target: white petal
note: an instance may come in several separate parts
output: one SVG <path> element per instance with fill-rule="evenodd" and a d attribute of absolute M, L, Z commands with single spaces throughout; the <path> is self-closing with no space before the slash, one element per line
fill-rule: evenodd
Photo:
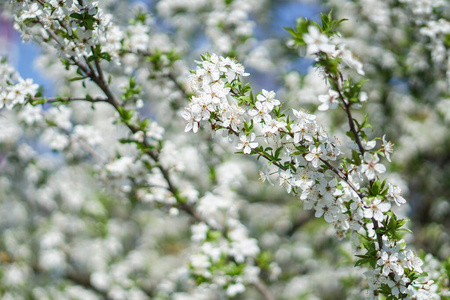
<path fill-rule="evenodd" d="M 380 164 L 376 164 L 374 167 L 375 171 L 377 171 L 379 173 L 384 173 L 386 171 L 386 167 L 384 165 Z"/>
<path fill-rule="evenodd" d="M 376 141 L 374 140 L 367 142 L 365 147 L 363 148 L 367 150 L 373 149 L 376 145 Z"/>
<path fill-rule="evenodd" d="M 390 207 L 391 209 L 391 204 L 388 202 L 383 202 L 378 205 L 377 206 L 381 212 L 385 212 L 389 211 Z"/>

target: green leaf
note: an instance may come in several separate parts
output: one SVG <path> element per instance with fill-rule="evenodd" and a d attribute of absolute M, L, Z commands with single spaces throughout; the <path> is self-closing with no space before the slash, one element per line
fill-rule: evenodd
<path fill-rule="evenodd" d="M 275 152 L 274 157 L 274 159 L 278 161 L 278 160 L 282 160 L 278 158 L 280 157 L 279 156 L 281 152 L 281 150 L 284 148 L 282 147 L 278 148 Z"/>
<path fill-rule="evenodd" d="M 354 164 L 359 166 L 360 164 L 361 166 L 361 160 L 360 156 L 358 152 L 354 150 L 352 150 L 352 157 Z"/>
<path fill-rule="evenodd" d="M 38 99 L 30 101 L 29 103 L 34 106 L 36 105 L 43 104 L 47 102 L 47 99 L 45 98 L 41 98 L 43 99 Z"/>
<path fill-rule="evenodd" d="M 83 15 L 77 13 L 74 13 L 70 14 L 70 17 L 75 19 L 82 20 L 83 20 Z"/>
<path fill-rule="evenodd" d="M 215 230 L 209 230 L 207 233 L 207 240 L 210 241 L 215 241 L 219 239 L 222 235 L 223 234 L 219 231 Z"/>
<path fill-rule="evenodd" d="M 89 77 L 84 76 L 81 76 L 79 77 L 70 78 L 69 81 L 73 82 L 74 81 L 84 80 Z"/>
<path fill-rule="evenodd" d="M 368 263 L 370 261 L 367 259 L 360 259 L 356 261 L 354 266 L 356 267 L 359 266 L 363 265 Z"/>
<path fill-rule="evenodd" d="M 377 196 L 380 190 L 380 188 L 381 184 L 379 179 L 377 179 L 372 185 L 371 189 L 372 195 L 373 196 Z"/>
<path fill-rule="evenodd" d="M 272 261 L 272 255 L 270 251 L 268 250 L 267 250 L 260 252 L 261 253 L 257 256 L 256 261 L 257 265 L 262 269 L 269 269 Z"/>

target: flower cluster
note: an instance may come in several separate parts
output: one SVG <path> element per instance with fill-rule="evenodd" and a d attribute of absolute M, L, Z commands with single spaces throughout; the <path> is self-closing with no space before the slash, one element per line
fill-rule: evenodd
<path fill-rule="evenodd" d="M 333 37 L 329 37 L 320 31 L 317 26 L 311 25 L 308 28 L 308 32 L 303 35 L 303 40 L 307 47 L 307 55 L 317 58 L 317 54 L 321 53 L 331 57 L 337 58 L 338 57 L 347 65 L 361 75 L 364 75 L 363 66 L 359 60 L 355 58 L 352 52 L 346 48 L 345 44 L 339 38 Z M 331 93 L 330 97 L 334 95 Z"/>
<path fill-rule="evenodd" d="M 8 109 L 12 109 L 15 105 L 23 105 L 26 101 L 28 96 L 35 96 L 38 91 L 38 85 L 33 83 L 33 79 L 24 79 L 19 76 L 14 70 L 11 66 L 9 66 L 4 58 L 0 57 L 0 110 L 4 107 Z"/>
<path fill-rule="evenodd" d="M 234 201 L 230 199 L 231 194 L 223 195 L 219 195 L 207 194 L 199 200 L 198 207 L 199 211 L 211 225 L 201 223 L 191 226 L 193 242 L 201 244 L 198 252 L 190 256 L 190 262 L 191 272 L 196 278 L 202 282 L 211 282 L 224 288 L 228 296 L 232 297 L 245 291 L 245 285 L 253 283 L 259 280 L 258 276 L 261 271 L 259 267 L 255 266 L 255 261 L 260 251 L 257 241 L 253 238 L 249 237 L 246 227 L 238 220 L 234 206 Z"/>
<path fill-rule="evenodd" d="M 60 57 L 64 59 L 73 58 L 81 60 L 85 57 L 89 57 L 95 55 L 111 58 L 116 57 L 121 46 L 120 42 L 123 36 L 111 22 L 112 16 L 104 13 L 98 6 L 98 2 L 90 3 L 86 1 L 58 1 L 54 0 L 50 1 L 45 5 L 41 2 L 27 1 L 12 1 L 16 19 L 16 27 L 24 34 L 23 39 L 32 39 L 38 43 L 49 48 L 53 48 L 57 50 Z M 104 53 L 99 53 L 96 47 L 102 41 L 105 45 Z M 58 32 L 58 37 L 53 33 Z"/>
<path fill-rule="evenodd" d="M 230 59 L 206 54 L 191 76 L 191 86 L 195 93 L 182 115 L 187 122 L 185 130 L 197 132 L 202 122 L 208 121 L 214 131 L 220 130 L 232 137 L 239 137 L 240 143 L 235 147 L 245 153 L 265 158 L 274 168 L 281 186 L 285 186 L 288 192 L 293 192 L 303 201 L 305 210 L 314 208 L 316 217 L 322 217 L 335 228 L 338 236 L 343 237 L 348 233 L 354 238 L 359 234 L 364 235 L 373 243 L 358 264 L 370 263 L 375 277 L 379 279 L 370 285 L 373 296 L 381 289 L 384 293 L 396 296 L 409 294 L 415 296 L 417 284 L 409 284 L 417 278 L 410 274 L 420 274 L 423 262 L 410 250 L 399 245 L 394 233 L 406 223 L 391 214 L 391 201 L 399 205 L 404 203 L 398 187 L 380 181 L 377 175 L 386 172 L 385 166 L 379 163 L 378 152 L 389 158 L 393 146 L 384 140 L 380 150 L 374 151 L 376 141 L 369 141 L 363 130 L 367 121 L 355 124 L 350 111 L 352 105 L 359 105 L 368 98 L 361 90 L 361 83 L 352 83 L 351 79 L 343 79 L 339 63 L 344 62 L 362 75 L 362 64 L 356 61 L 348 50 L 337 52 L 335 46 L 329 43 L 331 39 L 321 32 L 322 28 L 311 24 L 301 40 L 307 45 L 308 53 L 316 58 L 317 65 L 324 66 L 324 76 L 331 85 L 329 95 L 337 98 L 349 117 L 352 143 L 357 145 L 350 160 L 340 158 L 341 151 L 338 142 L 328 136 L 315 120 L 315 116 L 303 111 L 292 110 L 293 118 L 280 112 L 280 102 L 273 91 L 264 90 L 254 97 L 249 86 L 240 81 L 240 76 L 247 75 L 240 66 L 241 73 L 235 72 Z M 341 162 L 338 169 L 330 163 L 337 160 Z M 304 33 L 293 31 L 294 39 Z M 268 179 L 271 175 L 267 171 L 262 177 Z M 353 57 L 349 63 L 344 56 Z M 337 44 L 342 50 L 346 47 L 342 44 Z M 379 252 L 374 246 L 378 244 Z"/>

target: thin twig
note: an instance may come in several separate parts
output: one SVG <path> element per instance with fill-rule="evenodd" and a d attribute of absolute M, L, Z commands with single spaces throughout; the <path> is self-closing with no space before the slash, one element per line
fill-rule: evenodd
<path fill-rule="evenodd" d="M 344 180 L 357 194 L 361 201 L 364 197 L 360 191 L 354 185 L 349 179 L 348 177 L 333 166 L 328 162 L 325 160 L 320 158 L 321 161 L 340 178 Z"/>
<path fill-rule="evenodd" d="M 264 298 L 266 300 L 275 300 L 275 298 L 273 298 L 265 284 L 259 280 L 256 281 L 252 283 L 255 287 L 260 293 Z"/>
<path fill-rule="evenodd" d="M 364 147 L 362 145 L 360 137 L 358 132 L 355 127 L 354 120 L 352 116 L 351 110 L 351 106 L 350 102 L 345 101 L 345 99 L 339 87 L 338 79 L 332 76 L 330 77 L 333 82 L 338 93 L 339 97 L 341 101 L 344 106 L 344 110 L 346 113 L 350 129 L 353 134 L 356 143 L 359 149 L 361 155 L 364 155 L 365 151 Z M 372 217 L 372 221 L 376 235 L 380 251 L 383 247 L 383 239 L 381 234 L 377 232 L 379 225 L 378 221 L 373 218 Z M 362 194 L 357 191 L 353 186 L 350 187 L 357 192 L 362 201 Z M 372 187 L 373 181 L 368 184 Z M 350 180 L 345 181 L 350 185 Z"/>
<path fill-rule="evenodd" d="M 81 101 L 86 102 L 97 103 L 102 102 L 106 102 L 109 100 L 106 98 L 92 98 L 72 97 L 48 97 L 50 98 L 42 97 L 30 97 L 26 100 L 29 102 L 36 101 L 45 101 L 45 103 L 66 102 Z"/>
<path fill-rule="evenodd" d="M 354 121 L 351 112 L 350 107 L 351 109 L 351 104 L 346 101 L 345 102 L 345 98 L 342 93 L 342 92 L 339 87 L 339 83 L 337 78 L 330 76 L 332 77 L 330 77 L 334 84 L 336 88 L 337 93 L 338 91 L 339 98 L 344 106 L 344 110 L 346 113 L 350 129 L 354 136 L 356 142 L 360 151 L 361 155 L 364 155 L 365 150 L 363 147 L 357 131 L 354 125 Z"/>

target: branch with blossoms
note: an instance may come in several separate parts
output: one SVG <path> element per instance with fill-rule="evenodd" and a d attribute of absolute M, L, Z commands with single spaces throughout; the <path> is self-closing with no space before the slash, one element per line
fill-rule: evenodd
<path fill-rule="evenodd" d="M 402 239 L 406 219 L 399 219 L 391 209 L 392 204 L 401 205 L 407 201 L 401 196 L 401 189 L 378 177 L 387 170 L 380 162 L 379 154 L 389 160 L 393 150 L 392 145 L 383 135 L 381 147 L 376 148 L 376 140 L 370 140 L 364 130 L 371 126 L 368 122 L 368 114 L 360 123 L 352 116 L 352 109 L 361 107 L 368 97 L 361 89 L 365 81 L 357 81 L 350 75 L 352 70 L 363 76 L 362 65 L 345 46 L 335 29 L 342 20 L 332 20 L 331 13 L 323 16 L 320 24 L 299 18 L 295 29 L 288 29 L 297 47 L 306 46 L 306 54 L 315 59 L 315 65 L 329 86 L 329 93 L 319 98 L 322 103 L 320 110 L 334 109 L 340 106 L 347 116 L 349 129 L 346 135 L 351 139 L 347 146 L 351 149 L 351 155 L 345 156 L 339 141 L 329 136 L 316 120 L 315 116 L 303 110 L 284 109 L 273 91 L 263 90 L 255 95 L 249 84 L 242 81 L 242 77 L 249 76 L 242 65 L 232 59 L 206 53 L 190 77 L 191 86 L 195 93 L 182 115 L 187 123 L 185 131 L 197 132 L 203 124 L 209 124 L 212 131 L 221 131 L 232 140 L 238 140 L 236 148 L 240 153 L 265 159 L 268 171 L 262 172 L 262 178 L 268 180 L 275 173 L 280 185 L 300 199 L 305 209 L 315 209 L 315 217 L 322 217 L 333 226 L 339 238 L 349 237 L 354 243 L 355 255 L 359 258 L 355 265 L 368 267 L 366 274 L 369 282 L 370 296 L 375 297 L 381 294 L 390 299 L 401 299 L 408 297 L 427 299 L 431 282 L 421 282 L 419 278 L 427 275 L 421 269 L 423 263 Z"/>
<path fill-rule="evenodd" d="M 170 194 L 164 204 L 185 212 L 199 224 L 193 226 L 194 236 L 193 240 L 202 244 L 201 253 L 191 256 L 190 266 L 198 284 L 219 275 L 224 278 L 222 285 L 228 296 L 234 296 L 245 291 L 245 285 L 252 285 L 259 291 L 263 298 L 269 300 L 273 299 L 263 281 L 259 277 L 260 267 L 255 265 L 260 251 L 256 240 L 249 237 L 247 230 L 240 222 L 235 212 L 230 212 L 224 207 L 220 207 L 226 212 L 219 212 L 216 219 L 211 216 L 216 212 L 204 208 L 214 195 L 207 195 L 201 199 L 196 207 L 195 201 L 189 201 L 181 192 L 174 179 L 174 172 L 161 162 L 161 154 L 165 141 L 154 132 L 159 130 L 156 123 L 140 116 L 130 103 L 134 104 L 142 89 L 131 76 L 128 84 L 119 96 L 111 88 L 110 78 L 102 68 L 113 59 L 120 60 L 123 54 L 132 52 L 125 48 L 111 49 L 104 41 L 110 39 L 109 32 L 105 29 L 108 20 L 95 4 L 88 4 L 81 1 L 72 5 L 61 3 L 40 1 L 37 3 L 18 4 L 15 8 L 19 27 L 25 32 L 37 29 L 45 36 L 32 36 L 44 47 L 55 47 L 66 68 L 75 67 L 79 76 L 72 79 L 93 82 L 103 93 L 105 97 L 54 97 L 48 98 L 40 96 L 37 90 L 38 86 L 29 81 L 25 81 L 20 78 L 18 83 L 7 81 L 4 103 L 8 109 L 19 108 L 25 104 L 38 105 L 46 103 L 54 105 L 65 105 L 75 101 L 94 103 L 108 103 L 118 114 L 118 123 L 123 123 L 129 131 L 131 137 L 121 140 L 122 143 L 135 144 L 140 154 L 134 159 L 143 161 L 149 173 L 159 173 L 165 182 L 163 187 Z M 130 163 L 128 157 L 107 165 L 106 169 L 113 173 L 122 164 Z M 160 53 L 151 54 L 147 51 L 141 51 L 133 55 L 141 55 L 146 59 L 153 62 Z M 168 76 L 184 94 L 186 92 L 178 84 L 173 76 L 169 72 Z M 108 24 L 110 29 L 113 24 Z M 171 60 L 178 59 L 174 56 Z"/>
<path fill-rule="evenodd" d="M 113 55 L 102 51 L 102 36 L 94 36 L 94 29 L 101 30 L 108 20 L 102 14 L 97 6 L 93 4 L 84 4 L 80 1 L 72 5 L 50 2 L 48 6 L 43 2 L 28 4 L 16 7 L 17 18 L 21 21 L 19 25 L 29 29 L 40 25 L 48 34 L 48 40 L 37 40 L 42 44 L 52 45 L 57 47 L 66 66 L 76 66 L 79 77 L 72 80 L 84 80 L 89 79 L 97 85 L 107 98 L 78 97 L 55 97 L 51 98 L 37 97 L 37 85 L 32 85 L 32 81 L 24 81 L 20 78 L 18 84 L 11 84 L 12 91 L 7 91 L 4 102 L 10 110 L 16 105 L 24 104 L 28 102 L 34 105 L 46 103 L 57 104 L 67 104 L 74 101 L 81 101 L 94 103 L 103 102 L 110 104 L 119 114 L 120 122 L 124 123 L 134 136 L 138 148 L 153 160 L 167 182 L 168 188 L 180 204 L 181 208 L 196 218 L 200 217 L 191 209 L 186 206 L 177 189 L 173 184 L 168 171 L 159 162 L 159 151 L 162 146 L 155 147 L 163 141 L 150 142 L 146 139 L 152 134 L 148 132 L 149 120 L 138 117 L 136 111 L 125 107 L 126 102 L 136 97 L 140 92 L 140 88 L 132 77 L 121 97 L 123 104 L 111 89 L 110 85 L 104 74 L 101 64 L 102 61 L 110 61 Z M 66 19 L 66 14 L 70 14 L 70 20 Z M 13 95 L 20 92 L 22 96 Z"/>

